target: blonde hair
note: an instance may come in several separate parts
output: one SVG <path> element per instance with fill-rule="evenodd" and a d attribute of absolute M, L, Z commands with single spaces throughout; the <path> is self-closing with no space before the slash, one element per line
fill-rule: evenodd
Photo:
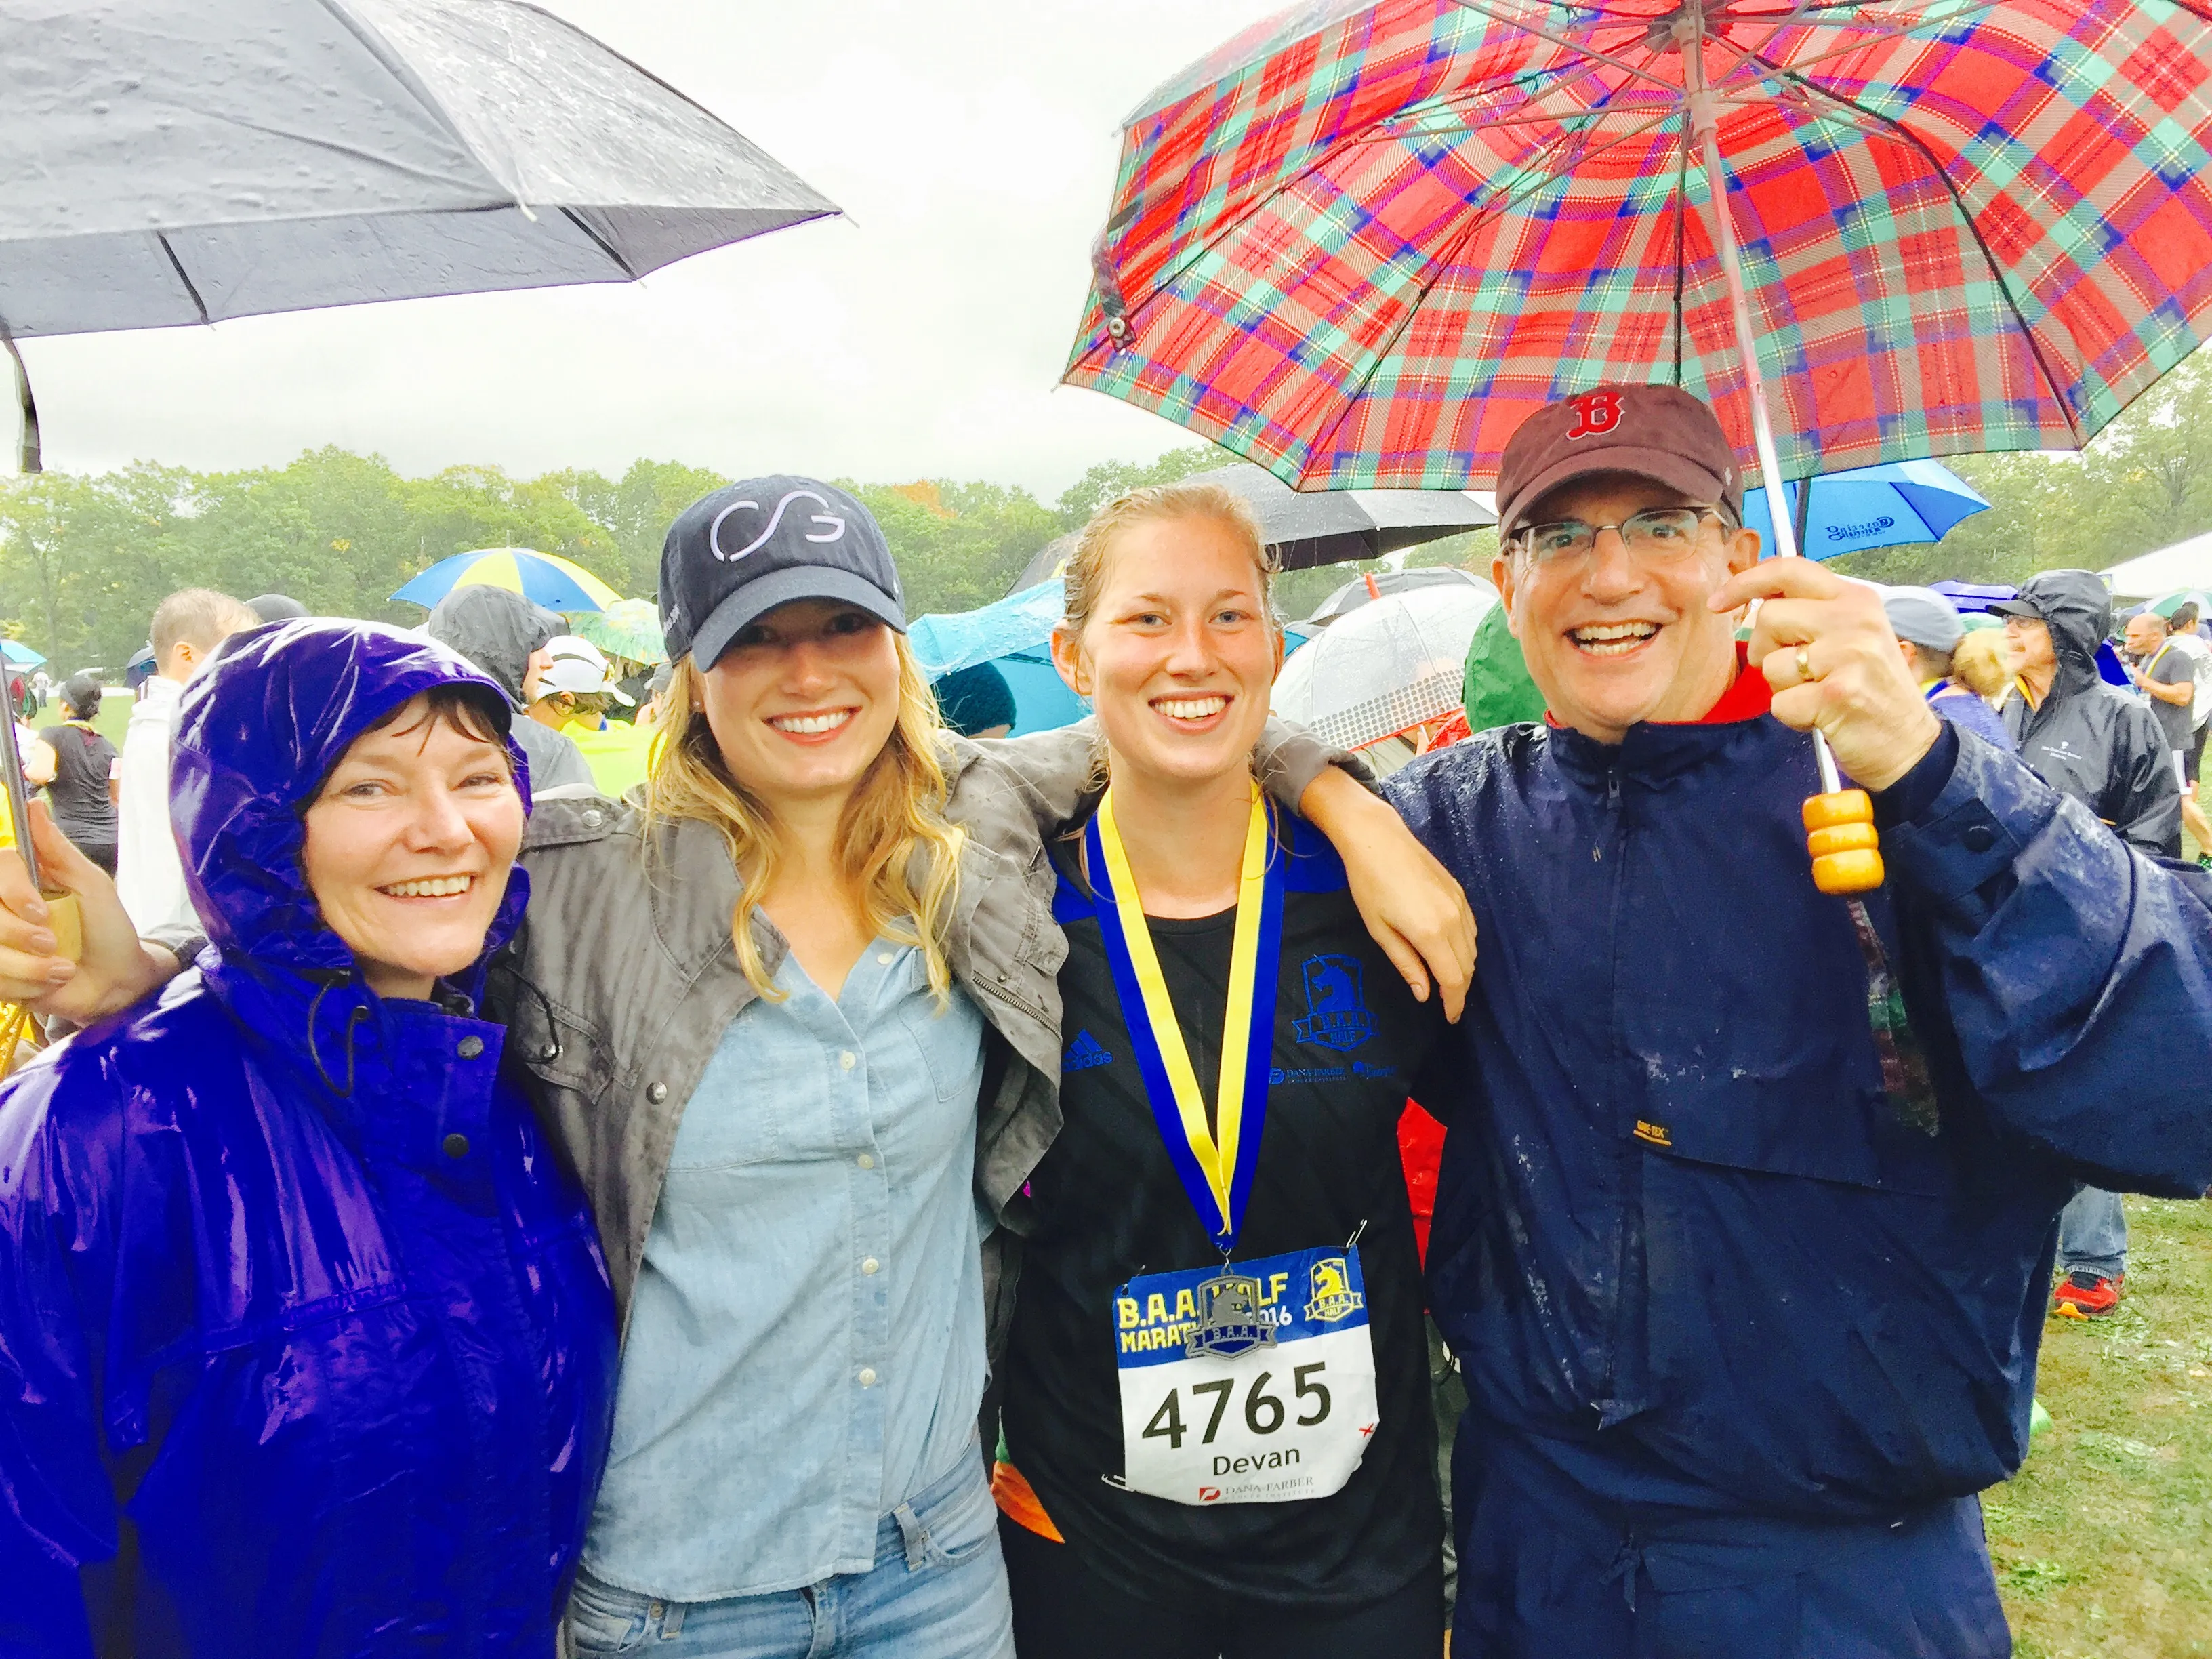
<path fill-rule="evenodd" d="M 1124 530 L 1139 523 L 1210 519 L 1231 532 L 1247 549 L 1259 574 L 1263 613 L 1270 626 L 1276 625 L 1271 585 L 1281 568 L 1265 544 L 1261 526 L 1250 505 L 1241 496 L 1219 483 L 1186 481 L 1133 490 L 1118 496 L 1097 510 L 1082 529 L 1065 568 L 1064 621 L 1079 635 L 1092 617 L 1103 585 L 1107 558 L 1113 541 Z"/>
<path fill-rule="evenodd" d="M 2011 682 L 2012 672 L 2000 629 L 1984 629 L 1969 631 L 1954 650 L 1949 677 L 1986 701 L 2002 696 Z"/>
<path fill-rule="evenodd" d="M 946 942 L 957 892 L 963 831 L 945 818 L 949 783 L 936 747 L 939 724 L 934 700 L 903 635 L 894 635 L 899 672 L 897 714 L 890 737 L 859 781 L 838 827 L 840 872 L 861 897 L 864 921 L 873 934 L 912 945 L 923 951 L 929 983 L 941 1008 L 949 1005 L 951 981 Z M 709 823 L 721 833 L 742 884 L 732 925 L 740 969 L 761 996 L 779 999 L 754 940 L 750 924 L 760 895 L 773 885 L 780 854 L 774 815 L 729 773 L 701 703 L 699 668 L 689 655 L 676 663 L 664 696 L 664 725 L 647 783 L 647 827 L 684 818 Z"/>

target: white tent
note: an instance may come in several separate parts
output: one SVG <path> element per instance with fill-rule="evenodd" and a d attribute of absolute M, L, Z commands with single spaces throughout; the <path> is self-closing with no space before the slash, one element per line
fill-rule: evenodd
<path fill-rule="evenodd" d="M 2212 533 L 2204 534 L 2132 559 L 2100 572 L 2116 598 L 2136 599 L 2159 597 L 2182 588 L 2212 588 Z"/>

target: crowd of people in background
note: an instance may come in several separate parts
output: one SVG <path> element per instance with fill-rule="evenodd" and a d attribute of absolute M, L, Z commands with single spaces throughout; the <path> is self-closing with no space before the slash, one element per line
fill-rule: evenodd
<path fill-rule="evenodd" d="M 1053 663 L 1096 720 L 1020 738 L 1007 681 L 987 665 L 927 684 L 884 533 L 860 501 L 812 478 L 751 479 L 695 501 L 668 530 L 659 592 L 669 665 L 648 678 L 515 592 L 465 586 L 409 631 L 190 588 L 162 601 L 121 752 L 93 730 L 102 688 L 65 680 L 62 722 L 18 739 L 52 812 L 31 824 L 45 870 L 83 909 L 82 959 L 62 961 L 43 897 L 0 860 L 0 989 L 76 1034 L 0 1091 L 0 1574 L 25 1651 L 452 1651 L 890 1659 L 1360 1659 L 1383 1653 L 1589 1656 L 1911 1652 L 1993 1659 L 2009 1647 L 1976 1498 L 2025 1456 L 2040 1316 L 2100 1318 L 2118 1304 L 2127 1242 L 2117 1188 L 2194 1197 L 2212 1180 L 2212 1127 L 2191 1073 L 2212 1064 L 2212 897 L 2181 854 L 2212 692 L 2193 610 L 2129 619 L 2124 686 L 2101 672 L 2113 601 L 2088 572 L 2045 572 L 1975 628 L 1944 595 L 1761 558 L 1731 447 L 1707 405 L 1655 386 L 1552 404 L 1506 447 L 1492 580 L 1540 719 L 1426 722 L 1387 781 L 1269 716 L 1285 647 L 1258 523 L 1218 483 L 1139 489 L 1101 507 L 1071 555 Z M 1869 796 L 1890 878 L 1845 904 L 1812 883 L 1801 808 L 1820 786 L 1808 727 Z M 740 557 L 717 538 L 773 502 Z M 1818 1627 L 1832 1645 L 1777 1650 L 1776 1632 Z"/>

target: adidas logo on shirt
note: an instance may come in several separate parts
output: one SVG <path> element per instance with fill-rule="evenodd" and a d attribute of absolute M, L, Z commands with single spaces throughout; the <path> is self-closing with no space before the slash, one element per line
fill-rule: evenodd
<path fill-rule="evenodd" d="M 1063 1073 L 1070 1073 L 1109 1065 L 1114 1060 L 1111 1054 L 1086 1030 L 1081 1030 L 1069 1045 L 1063 1057 Z"/>

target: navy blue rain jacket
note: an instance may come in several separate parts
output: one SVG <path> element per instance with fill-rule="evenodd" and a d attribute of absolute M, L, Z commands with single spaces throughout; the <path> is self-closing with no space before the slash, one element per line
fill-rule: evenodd
<path fill-rule="evenodd" d="M 1898 1109 L 1885 1093 L 1868 1006 L 1869 974 L 1846 904 L 1814 889 L 1799 807 L 1819 787 L 1808 740 L 1764 714 L 1729 723 L 1637 726 L 1616 749 L 1569 731 L 1507 726 L 1413 763 L 1385 787 L 1413 830 L 1464 884 L 1480 929 L 1481 958 L 1437 1108 L 1452 1109 L 1428 1261 L 1432 1311 L 1464 1367 L 1477 1431 L 1512 1434 L 1599 1499 L 1811 1519 L 1872 1517 L 1987 1487 L 2022 1460 L 2058 1212 L 2079 1183 L 2195 1198 L 2212 1175 L 2212 911 L 2185 875 L 2137 853 L 2017 762 L 1971 735 L 1946 736 L 1910 784 L 1933 800 L 1881 836 L 1889 884 L 1867 899 L 1931 1068 L 1940 1113 Z"/>
<path fill-rule="evenodd" d="M 502 1028 L 470 1017 L 465 986 L 442 986 L 441 1003 L 378 1000 L 319 915 L 300 870 L 303 806 L 350 742 L 399 703 L 434 686 L 490 684 L 443 647 L 374 626 L 294 620 L 240 635 L 185 699 L 172 799 L 194 899 L 215 948 L 156 1003 L 84 1031 L 0 1088 L 0 1656 L 544 1655 L 550 1653 L 604 1455 L 616 1358 L 611 1296 L 588 1208 L 518 1096 L 497 1080 Z M 528 888 L 516 869 L 486 948 L 514 931 Z"/>

